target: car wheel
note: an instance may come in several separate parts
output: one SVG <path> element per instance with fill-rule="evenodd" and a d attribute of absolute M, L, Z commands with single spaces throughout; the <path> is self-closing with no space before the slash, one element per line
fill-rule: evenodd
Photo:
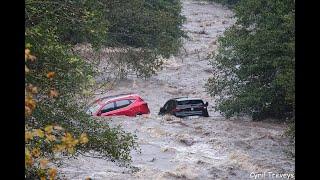
<path fill-rule="evenodd" d="M 174 112 L 170 114 L 176 117 L 180 118 L 183 117 L 178 115 Z"/>
<path fill-rule="evenodd" d="M 205 117 L 209 117 L 208 111 L 206 110 L 203 111 L 203 116 Z"/>
<path fill-rule="evenodd" d="M 178 118 L 182 118 L 184 117 L 180 115 L 180 116 L 175 113 L 172 114 L 172 115 Z"/>

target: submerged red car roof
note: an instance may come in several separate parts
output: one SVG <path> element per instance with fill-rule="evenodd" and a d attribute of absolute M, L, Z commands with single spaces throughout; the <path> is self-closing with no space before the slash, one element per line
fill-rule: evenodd
<path fill-rule="evenodd" d="M 142 98 L 137 94 L 120 94 L 118 95 L 106 96 L 98 99 L 96 100 L 92 103 L 90 104 L 98 103 L 102 105 L 107 102 L 110 101 L 111 101 L 119 99 L 124 99 L 132 97 L 135 98 Z"/>

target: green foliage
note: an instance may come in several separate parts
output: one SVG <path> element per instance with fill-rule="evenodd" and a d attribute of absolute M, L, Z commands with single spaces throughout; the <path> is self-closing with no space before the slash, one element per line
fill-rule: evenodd
<path fill-rule="evenodd" d="M 167 58 L 171 55 L 177 53 L 181 44 L 181 38 L 184 34 L 181 28 L 184 18 L 180 15 L 181 9 L 181 3 L 177 0 L 122 0 L 118 1 L 112 0 L 105 3 L 108 8 L 106 16 L 109 21 L 108 37 L 106 46 L 126 49 L 128 48 L 127 58 L 122 58 L 121 61 L 128 66 L 129 70 L 133 71 L 139 76 L 144 77 L 148 77 L 153 74 L 161 67 L 162 63 L 159 57 L 162 56 Z"/>
<path fill-rule="evenodd" d="M 105 16 L 106 8 L 104 4 L 104 0 L 96 0 L 92 1 L 80 0 L 70 0 L 64 1 L 60 0 L 54 1 L 26 0 L 25 4 L 26 6 L 25 11 L 26 19 L 25 23 L 28 30 L 31 26 L 35 31 L 43 29 L 44 32 L 38 32 L 38 36 L 45 35 L 45 33 L 54 34 L 56 39 L 61 43 L 68 44 L 73 44 L 81 42 L 89 42 L 94 45 L 100 45 L 105 42 L 107 33 L 108 22 Z"/>
<path fill-rule="evenodd" d="M 294 121 L 290 123 L 285 134 L 289 137 L 290 137 L 290 140 L 293 145 L 295 145 L 295 122 Z"/>
<path fill-rule="evenodd" d="M 224 37 L 219 38 L 218 43 L 219 43 L 218 52 L 211 62 L 214 69 L 213 77 L 209 79 L 206 85 L 207 91 L 213 96 L 217 97 L 218 104 L 217 109 L 221 111 L 228 117 L 239 114 L 247 114 L 252 115 L 253 119 L 261 119 L 269 117 L 283 119 L 289 119 L 294 117 L 295 101 L 295 48 L 294 44 L 295 38 L 295 29 L 294 25 L 295 5 L 293 0 L 267 0 L 263 1 L 249 0 L 241 0 L 235 8 L 237 23 L 225 32 Z"/>
<path fill-rule="evenodd" d="M 89 43 L 96 47 L 103 45 L 108 47 L 127 48 L 136 48 L 140 51 L 132 51 L 127 55 L 131 58 L 124 58 L 125 65 L 129 65 L 130 69 L 139 76 L 148 77 L 153 74 L 162 64 L 159 60 L 159 56 L 169 57 L 171 55 L 178 52 L 181 42 L 181 38 L 184 34 L 181 28 L 184 18 L 180 15 L 181 9 L 181 3 L 177 0 L 163 0 L 159 1 L 151 0 L 96 0 L 92 1 L 80 0 L 57 1 L 53 2 L 34 0 L 28 0 L 26 3 L 26 27 L 32 26 L 51 31 L 58 35 L 59 41 L 73 45 L 79 43 Z"/>
<path fill-rule="evenodd" d="M 87 61 L 74 50 L 74 45 L 83 43 L 90 43 L 96 51 L 104 47 L 115 47 L 120 49 L 119 53 L 125 53 L 127 57 L 119 59 L 121 73 L 126 74 L 128 69 L 133 70 L 139 76 L 147 77 L 155 73 L 156 69 L 160 68 L 163 62 L 157 57 L 162 56 L 168 57 L 172 54 L 177 52 L 180 45 L 180 37 L 184 35 L 180 28 L 184 18 L 180 17 L 181 5 L 178 0 L 163 0 L 159 1 L 147 0 L 135 0 L 131 1 L 125 0 L 95 0 L 91 1 L 83 0 L 50 1 L 26 0 L 25 9 L 26 73 L 25 81 L 26 87 L 25 109 L 26 113 L 25 121 L 28 138 L 26 142 L 26 159 L 28 163 L 26 170 L 26 176 L 31 179 L 48 177 L 52 178 L 56 177 L 56 169 L 39 169 L 39 155 L 32 153 L 34 149 L 40 148 L 41 156 L 51 161 L 56 161 L 52 148 L 60 143 L 60 139 L 56 142 L 46 141 L 54 136 L 42 135 L 44 127 L 61 126 L 66 131 L 56 136 L 70 140 L 59 146 L 72 151 L 74 147 L 75 152 L 67 155 L 76 155 L 80 153 L 93 151 L 112 160 L 118 160 L 126 164 L 131 160 L 130 151 L 137 148 L 136 137 L 129 133 L 124 132 L 120 127 L 111 128 L 106 124 L 102 124 L 84 113 L 84 105 L 80 100 L 83 92 L 88 92 L 94 83 L 94 79 L 98 74 L 96 64 L 97 60 Z M 83 138 L 87 136 L 89 141 L 80 145 L 75 137 Z"/>
<path fill-rule="evenodd" d="M 288 150 L 286 150 L 289 155 L 289 156 L 294 158 L 295 156 L 295 123 L 293 119 L 288 126 L 286 131 L 285 134 L 285 135 L 290 138 L 289 139 L 290 143 L 287 149 Z"/>
<path fill-rule="evenodd" d="M 108 45 L 113 46 L 129 46 L 131 47 L 148 49 L 154 53 L 168 57 L 172 54 L 177 52 L 180 46 L 180 37 L 183 36 L 183 32 L 180 28 L 183 22 L 183 18 L 180 14 L 181 8 L 181 3 L 177 0 L 122 0 L 118 1 L 108 1 L 107 4 L 108 9 L 107 18 L 110 22 Z"/>
<path fill-rule="evenodd" d="M 26 87 L 26 115 L 25 119 L 26 129 L 42 129 L 49 125 L 58 125 L 62 127 L 73 136 L 79 136 L 84 133 L 88 136 L 89 142 L 76 148 L 76 153 L 84 152 L 95 151 L 106 157 L 126 163 L 130 162 L 130 150 L 136 148 L 136 142 L 135 138 L 132 134 L 126 133 L 119 128 L 111 128 L 106 125 L 102 125 L 84 113 L 83 105 L 77 101 L 82 91 L 90 87 L 92 79 L 96 74 L 91 64 L 81 58 L 72 51 L 73 44 L 81 42 L 91 42 L 97 49 L 106 42 L 108 23 L 104 13 L 106 9 L 103 1 L 77 1 L 73 0 L 63 1 L 42 1 L 28 0 L 25 2 L 26 24 L 25 38 L 26 44 L 26 75 L 25 79 Z M 31 149 L 39 148 L 48 160 L 55 161 L 52 152 L 52 143 L 41 143 L 45 141 L 41 139 L 35 139 L 26 143 L 26 148 Z M 32 179 L 45 176 L 46 171 L 33 165 L 30 159 L 30 165 L 26 170 L 26 177 Z M 26 154 L 26 158 L 32 158 L 31 154 Z M 33 91 L 33 95 L 30 95 L 30 91 Z M 48 173 L 56 173 L 49 170 Z"/>

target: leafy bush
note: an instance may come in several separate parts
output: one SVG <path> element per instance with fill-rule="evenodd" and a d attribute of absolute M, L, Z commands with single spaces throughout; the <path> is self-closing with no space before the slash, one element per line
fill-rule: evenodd
<path fill-rule="evenodd" d="M 122 161 L 126 163 L 130 161 L 130 150 L 136 148 L 135 137 L 122 131 L 120 128 L 110 128 L 106 125 L 99 124 L 83 112 L 83 106 L 76 101 L 83 89 L 91 87 L 90 81 L 95 74 L 90 63 L 85 61 L 71 51 L 72 44 L 66 33 L 68 28 L 74 30 L 72 37 L 79 37 L 78 41 L 89 40 L 97 47 L 102 44 L 103 38 L 106 33 L 106 21 L 102 15 L 96 11 L 97 9 L 95 3 L 91 4 L 87 1 L 80 3 L 77 1 L 57 1 L 56 2 L 27 0 L 26 3 L 26 30 L 25 71 L 26 75 L 25 80 L 25 95 L 26 155 L 25 153 L 26 163 L 25 173 L 27 179 L 33 179 L 37 178 L 44 179 L 48 178 L 54 180 L 57 176 L 57 171 L 53 163 L 56 163 L 55 153 L 59 152 L 69 156 L 77 155 L 80 152 L 88 152 L 92 150 L 112 159 Z M 77 23 L 83 24 L 80 26 L 73 26 Z M 95 24 L 94 28 L 91 23 Z"/>
<path fill-rule="evenodd" d="M 224 37 L 219 38 L 218 43 L 219 43 L 218 52 L 214 54 L 211 63 L 214 71 L 213 75 L 206 84 L 206 88 L 209 93 L 217 98 L 218 105 L 216 108 L 222 112 L 228 117 L 235 115 L 247 114 L 252 116 L 255 119 L 272 118 L 283 119 L 290 119 L 294 117 L 295 103 L 295 43 L 295 27 L 294 23 L 295 9 L 295 4 L 293 0 L 264 0 L 260 1 L 252 0 L 240 0 L 235 9 L 237 20 L 236 24 L 230 28 L 224 33 Z"/>
<path fill-rule="evenodd" d="M 47 126 L 43 129 L 34 129 L 26 128 L 25 137 L 26 146 L 25 149 L 25 173 L 27 179 L 37 177 L 41 179 L 46 179 L 47 176 L 50 179 L 55 179 L 57 176 L 57 171 L 54 165 L 49 165 L 56 160 L 55 159 L 54 153 L 62 153 L 67 155 L 72 154 L 80 147 L 85 145 L 88 141 L 88 136 L 83 132 L 78 139 L 68 132 L 65 131 L 62 127 L 58 126 Z"/>

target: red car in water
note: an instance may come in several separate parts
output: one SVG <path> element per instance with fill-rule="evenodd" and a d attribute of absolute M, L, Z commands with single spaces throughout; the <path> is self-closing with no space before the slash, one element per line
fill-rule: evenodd
<path fill-rule="evenodd" d="M 121 94 L 113 96 L 109 96 L 97 99 L 97 100 L 90 104 L 86 112 L 86 113 L 91 115 L 94 116 L 118 116 L 122 115 L 134 117 L 135 115 L 149 114 L 150 112 L 148 105 L 139 95 L 135 94 Z"/>

